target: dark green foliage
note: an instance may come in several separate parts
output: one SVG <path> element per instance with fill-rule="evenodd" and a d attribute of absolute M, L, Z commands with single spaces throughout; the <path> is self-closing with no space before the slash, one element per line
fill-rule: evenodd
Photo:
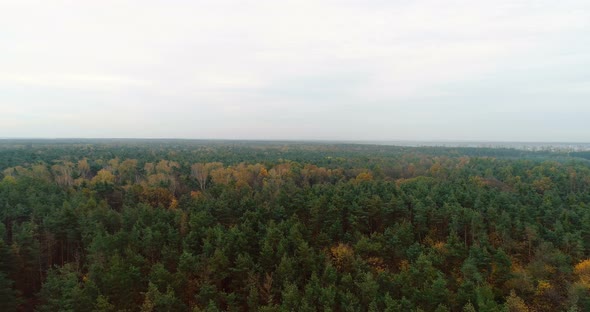
<path fill-rule="evenodd" d="M 541 311 L 586 310 L 589 306 L 590 277 L 575 265 L 590 257 L 590 167 L 583 152 L 570 157 L 562 152 L 530 152 L 508 149 L 420 148 L 362 145 L 249 142 L 161 141 L 62 141 L 50 143 L 43 141 L 8 141 L 0 144 L 0 310 L 79 311 L 498 311 L 506 307 Z M 221 164 L 192 166 L 214 161 Z"/>
<path fill-rule="evenodd" d="M 13 288 L 13 281 L 8 278 L 4 273 L 0 273 L 0 311 L 16 311 L 17 305 L 18 304 L 16 291 Z"/>

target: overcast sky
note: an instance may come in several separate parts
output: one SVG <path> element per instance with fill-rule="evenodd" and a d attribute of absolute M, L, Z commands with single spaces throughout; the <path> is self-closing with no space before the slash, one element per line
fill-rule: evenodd
<path fill-rule="evenodd" d="M 590 142 L 590 0 L 532 1 L 361 0 L 149 1 L 119 1 L 0 0 L 0 137 L 109 137 L 261 139 L 566 141 Z"/>

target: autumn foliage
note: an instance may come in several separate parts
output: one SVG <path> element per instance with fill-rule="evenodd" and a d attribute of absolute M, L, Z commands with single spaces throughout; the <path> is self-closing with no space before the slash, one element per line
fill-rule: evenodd
<path fill-rule="evenodd" d="M 508 149 L 422 148 L 345 144 L 259 142 L 133 141 L 0 143 L 0 311 L 433 311 L 590 311 L 590 165 L 571 152 L 531 152 Z"/>

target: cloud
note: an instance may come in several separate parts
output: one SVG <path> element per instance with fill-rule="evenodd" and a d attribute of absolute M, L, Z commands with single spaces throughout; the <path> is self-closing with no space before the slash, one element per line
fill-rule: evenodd
<path fill-rule="evenodd" d="M 470 128 L 470 135 L 483 138 L 496 137 L 496 132 L 469 121 L 481 112 L 524 112 L 536 109 L 548 113 L 563 110 L 589 112 L 584 107 L 588 78 L 583 71 L 590 63 L 590 40 L 586 35 L 590 26 L 590 5 L 587 1 L 503 0 L 486 2 L 461 0 L 442 1 L 268 0 L 234 1 L 122 1 L 108 0 L 99 2 L 12 0 L 0 3 L 0 69 L 0 110 L 5 112 L 5 119 L 18 120 L 33 115 L 53 119 L 52 111 L 77 114 L 80 118 L 103 117 L 114 122 L 108 130 L 88 123 L 88 129 L 63 119 L 58 127 L 18 127 L 19 121 L 12 122 L 10 132 L 17 136 L 67 135 L 75 130 L 76 136 L 144 136 L 136 127 L 141 124 L 147 136 L 271 138 L 346 138 L 352 135 L 355 139 L 447 137 L 451 140 L 465 135 L 455 128 Z M 541 135 L 551 136 L 556 132 L 539 124 L 533 127 Z M 350 131 L 350 123 L 355 121 L 364 128 Z M 452 126 L 442 127 L 440 120 L 454 121 Z M 559 136 L 578 135 L 574 129 Z M 104 111 L 113 112 L 116 117 L 108 118 Z M 499 122 L 504 117 L 490 114 Z"/>
<path fill-rule="evenodd" d="M 44 73 L 33 73 L 25 74 L 15 73 L 11 74 L 7 73 L 0 73 L 0 84 L 19 85 L 38 87 L 71 88 L 88 88 L 92 89 L 96 88 L 103 89 L 101 88 L 128 87 L 146 87 L 150 85 L 149 81 L 145 81 L 119 76 L 76 74 L 58 73 L 54 74 Z"/>

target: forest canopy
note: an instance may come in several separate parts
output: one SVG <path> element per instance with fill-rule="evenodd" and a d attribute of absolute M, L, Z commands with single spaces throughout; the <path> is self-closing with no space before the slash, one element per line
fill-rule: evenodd
<path fill-rule="evenodd" d="M 403 147 L 362 144 L 165 140 L 0 140 L 0 311 L 522 311 L 590 311 L 590 161 L 585 153 L 484 148 Z"/>

